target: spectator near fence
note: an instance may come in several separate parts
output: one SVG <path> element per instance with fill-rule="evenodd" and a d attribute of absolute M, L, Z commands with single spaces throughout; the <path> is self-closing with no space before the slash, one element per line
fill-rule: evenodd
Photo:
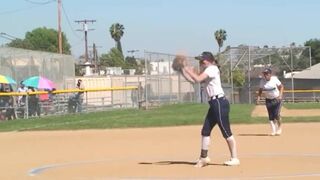
<path fill-rule="evenodd" d="M 46 94 L 39 94 L 39 98 L 42 109 L 44 114 L 47 115 L 49 112 L 50 105 L 51 105 L 49 101 L 49 94 L 50 90 L 48 89 L 44 89 L 43 91 L 49 92 Z"/>
<path fill-rule="evenodd" d="M 2 96 L 0 100 L 1 114 L 1 119 L 12 120 L 12 119 L 16 119 L 15 111 L 14 107 L 15 103 L 15 101 L 13 96 Z M 12 86 L 9 84 L 2 84 L 1 88 L 1 92 L 3 92 L 8 93 L 13 92 Z"/>
<path fill-rule="evenodd" d="M 144 97 L 144 93 L 145 94 L 143 86 L 142 86 L 140 81 L 137 89 L 135 89 L 131 90 L 131 98 L 133 105 L 137 105 L 140 109 L 141 108 L 141 104 L 144 100 L 143 101 Z"/>
<path fill-rule="evenodd" d="M 78 92 L 76 95 L 77 103 L 77 107 L 76 105 L 77 111 L 78 112 L 82 112 L 82 106 L 84 94 L 84 92 Z M 81 79 L 80 78 L 77 82 L 77 86 L 76 84 L 77 89 L 82 90 L 86 89 L 85 88 Z"/>
<path fill-rule="evenodd" d="M 41 112 L 40 108 L 39 99 L 38 95 L 34 94 L 30 94 L 28 100 L 28 112 L 29 116 L 38 116 L 40 117 Z M 28 87 L 28 92 L 36 92 L 36 91 L 34 87 Z"/>
<path fill-rule="evenodd" d="M 26 95 L 21 95 L 23 96 L 18 96 L 18 105 L 20 106 L 24 106 L 26 102 Z M 17 91 L 17 92 L 22 93 L 26 93 L 28 90 L 27 86 L 26 88 L 25 86 L 22 82 L 21 80 L 20 85 L 20 86 Z"/>

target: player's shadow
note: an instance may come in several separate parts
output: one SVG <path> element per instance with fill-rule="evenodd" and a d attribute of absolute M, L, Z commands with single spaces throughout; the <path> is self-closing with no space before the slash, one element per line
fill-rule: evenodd
<path fill-rule="evenodd" d="M 242 134 L 237 134 L 237 136 L 272 136 L 269 134 L 265 134 L 251 133 L 252 134 L 248 133 L 244 133 Z"/>
<path fill-rule="evenodd" d="M 193 166 L 197 163 L 194 162 L 184 161 L 159 161 L 157 162 L 141 162 L 138 164 L 143 165 L 191 165 Z M 223 164 L 213 163 L 209 163 L 208 165 L 223 166 L 225 165 Z"/>

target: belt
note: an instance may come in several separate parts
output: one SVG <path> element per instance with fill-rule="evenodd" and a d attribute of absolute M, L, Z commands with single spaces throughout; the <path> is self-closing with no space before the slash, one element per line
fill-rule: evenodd
<path fill-rule="evenodd" d="M 276 100 L 277 98 L 270 99 L 268 98 L 264 98 L 269 101 Z"/>
<path fill-rule="evenodd" d="M 221 95 L 212 96 L 211 95 L 210 100 L 212 100 L 224 97 L 224 94 L 219 94 Z"/>

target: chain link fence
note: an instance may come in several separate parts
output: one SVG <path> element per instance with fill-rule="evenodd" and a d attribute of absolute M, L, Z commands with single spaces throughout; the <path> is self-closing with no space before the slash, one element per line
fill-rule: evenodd
<path fill-rule="evenodd" d="M 256 93 L 259 87 L 259 82 L 261 78 L 261 73 L 264 68 L 271 67 L 275 76 L 276 74 L 283 82 L 286 88 L 292 90 L 291 99 L 294 101 L 295 94 L 293 90 L 298 89 L 306 89 L 301 85 L 295 85 L 296 80 L 293 75 L 295 71 L 300 71 L 311 67 L 312 63 L 311 54 L 311 47 L 296 47 L 296 46 L 276 48 L 263 47 L 263 48 L 252 46 L 241 46 L 237 47 L 230 47 L 218 56 L 220 63 L 222 66 L 222 74 L 224 82 L 228 84 L 231 88 L 231 103 L 252 103 L 255 101 Z M 289 78 L 284 79 L 284 76 L 289 74 Z"/>
<path fill-rule="evenodd" d="M 169 54 L 154 52 L 150 52 L 146 51 L 144 55 L 145 63 L 145 81 L 143 85 L 142 83 L 142 88 L 145 89 L 145 96 L 144 94 L 145 105 L 148 109 L 148 106 L 153 106 L 159 104 L 169 103 L 188 102 L 200 102 L 202 97 L 200 92 L 201 88 L 199 83 L 192 84 L 185 80 L 182 75 L 174 71 L 171 66 L 173 61 L 176 56 Z M 187 58 L 191 65 L 199 69 L 199 62 L 192 57 L 187 57 Z"/>
<path fill-rule="evenodd" d="M 71 56 L 52 53 L 25 50 L 13 48 L 0 48 L 0 68 L 1 74 L 10 76 L 18 82 L 28 77 L 42 75 L 53 81 L 56 84 L 58 91 L 39 92 L 23 94 L 3 92 L 0 93 L 0 119 L 21 118 L 28 118 L 33 116 L 54 115 L 105 110 L 113 108 L 144 108 L 146 109 L 164 104 L 193 102 L 202 103 L 207 103 L 207 98 L 202 88 L 200 83 L 191 84 L 171 68 L 174 59 L 176 55 L 154 52 L 145 51 L 144 58 L 145 70 L 143 75 L 126 75 L 74 77 L 74 60 Z M 292 72 L 300 68 L 307 68 L 311 66 L 310 48 L 306 47 L 292 48 L 265 48 L 251 47 L 243 46 L 245 47 L 229 48 L 218 56 L 221 67 L 224 91 L 228 99 L 233 103 L 250 103 L 254 102 L 259 83 L 262 68 L 271 66 L 278 76 L 282 76 L 283 71 Z M 318 81 L 305 80 L 285 79 L 280 79 L 285 85 L 286 89 L 310 89 L 319 88 L 320 85 Z M 297 93 L 291 91 L 286 93 L 287 100 L 292 102 L 299 99 L 301 102 L 305 99 L 319 101 L 319 92 L 314 91 Z M 79 98 L 79 89 L 74 89 L 76 80 L 81 78 L 85 87 L 84 94 Z M 187 57 L 191 65 L 199 69 L 199 62 L 192 57 Z M 243 78 L 243 84 L 239 83 L 239 77 Z M 21 103 L 20 99 L 24 99 Z"/>
<path fill-rule="evenodd" d="M 134 101 L 132 98 L 132 94 L 137 94 L 138 89 L 134 86 L 129 86 L 125 87 L 99 88 L 87 88 L 84 90 L 74 89 L 50 91 L 38 91 L 22 93 L 14 92 L 0 92 L 0 120 L 7 120 L 21 118 L 26 119 L 32 117 L 37 117 L 53 115 L 69 114 L 87 112 L 94 112 L 114 108 L 129 108 L 138 107 L 138 101 Z M 98 98 L 93 96 L 98 92 Z M 137 99 L 141 99 L 138 96 Z"/>
<path fill-rule="evenodd" d="M 51 53 L 38 51 L 27 50 L 23 49 L 6 47 L 0 47 L 0 74 L 9 76 L 13 78 L 18 83 L 28 77 L 35 76 L 43 76 L 51 80 L 55 83 L 57 89 L 65 89 L 74 87 L 75 67 L 74 65 L 75 61 L 73 57 L 69 55 L 64 55 L 55 53 Z"/>

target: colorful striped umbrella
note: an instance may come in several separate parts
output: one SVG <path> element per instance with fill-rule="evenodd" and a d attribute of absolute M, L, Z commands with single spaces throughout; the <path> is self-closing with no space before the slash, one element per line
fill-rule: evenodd
<path fill-rule="evenodd" d="M 23 80 L 22 84 L 26 85 L 24 86 L 32 87 L 40 89 L 48 89 L 50 90 L 54 88 L 55 87 L 54 83 L 50 80 L 42 76 L 33 76 L 28 78 L 24 80 Z"/>
<path fill-rule="evenodd" d="M 0 75 L 0 83 L 9 84 L 16 84 L 16 81 L 11 78 L 11 77 L 3 75 Z"/>

